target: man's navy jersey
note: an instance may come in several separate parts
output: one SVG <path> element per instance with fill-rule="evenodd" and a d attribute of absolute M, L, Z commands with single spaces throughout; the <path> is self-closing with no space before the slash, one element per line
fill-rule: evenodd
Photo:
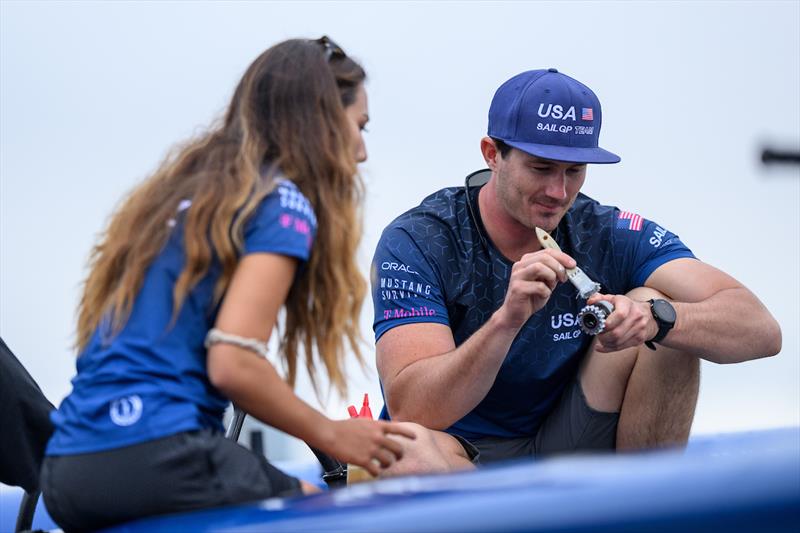
<path fill-rule="evenodd" d="M 109 338 L 107 321 L 99 327 L 77 360 L 78 375 L 72 380 L 73 390 L 51 416 L 56 430 L 46 450 L 47 455 L 67 455 L 113 449 L 163 437 L 180 432 L 206 428 L 222 431 L 222 415 L 229 402 L 210 382 L 207 374 L 204 338 L 215 322 L 219 306 L 215 304 L 214 289 L 222 267 L 215 261 L 205 276 L 187 295 L 173 323 L 173 286 L 185 265 L 183 221 L 186 209 L 191 209 L 190 202 L 184 200 L 173 223 L 174 228 L 164 248 L 148 268 L 128 319 L 119 333 Z M 302 262 L 308 259 L 316 229 L 316 218 L 309 202 L 292 182 L 281 179 L 276 189 L 267 195 L 244 226 L 244 255 L 254 253 L 274 253 L 296 258 Z"/>
<path fill-rule="evenodd" d="M 377 247 L 372 266 L 372 293 L 375 313 L 374 326 L 376 341 L 391 328 L 410 323 L 433 322 L 450 326 L 457 347 L 484 325 L 504 301 L 513 263 L 504 257 L 488 239 L 481 239 L 482 223 L 471 219 L 464 187 L 441 189 L 425 199 L 421 204 L 395 219 L 384 231 Z M 558 284 L 547 304 L 527 321 L 513 342 L 490 391 L 475 409 L 446 430 L 470 439 L 486 436 L 518 437 L 535 435 L 544 417 L 553 407 L 564 387 L 575 378 L 578 367 L 592 339 L 582 333 L 575 317 L 585 304 L 571 283 Z M 678 237 L 655 223 L 614 207 L 603 205 L 580 193 L 552 235 L 564 252 L 574 258 L 587 275 L 600 284 L 604 294 L 624 294 L 643 284 L 654 270 L 670 260 L 694 256 Z M 478 187 L 471 187 L 470 201 L 476 214 Z"/>

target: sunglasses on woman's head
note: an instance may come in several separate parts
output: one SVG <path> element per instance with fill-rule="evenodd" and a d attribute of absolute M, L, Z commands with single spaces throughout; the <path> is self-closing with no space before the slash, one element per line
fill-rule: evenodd
<path fill-rule="evenodd" d="M 326 60 L 330 61 L 333 57 L 342 58 L 346 57 L 346 55 L 342 48 L 334 41 L 325 35 L 320 38 L 313 41 L 314 42 L 320 44 L 323 48 Z"/>

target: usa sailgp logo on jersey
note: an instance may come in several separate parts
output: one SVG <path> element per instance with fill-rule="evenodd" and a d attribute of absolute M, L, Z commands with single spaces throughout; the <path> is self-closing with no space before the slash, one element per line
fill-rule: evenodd
<path fill-rule="evenodd" d="M 638 214 L 626 211 L 620 211 L 618 214 L 616 224 L 616 228 L 634 231 L 641 231 L 644 219 Z"/>

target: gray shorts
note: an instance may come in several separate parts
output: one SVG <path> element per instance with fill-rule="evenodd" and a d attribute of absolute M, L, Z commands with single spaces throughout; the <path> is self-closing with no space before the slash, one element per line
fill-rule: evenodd
<path fill-rule="evenodd" d="M 475 464 L 485 464 L 505 460 L 526 457 L 541 457 L 550 455 L 581 452 L 614 451 L 616 446 L 616 432 L 620 413 L 609 413 L 597 411 L 588 405 L 579 380 L 577 379 L 567 387 L 553 410 L 548 414 L 535 436 L 518 438 L 486 437 L 468 441 L 458 438 Z"/>
<path fill-rule="evenodd" d="M 241 503 L 277 496 L 288 496 L 301 494 L 299 481 L 277 469 L 264 458 L 223 437 L 221 433 L 206 429 L 180 433 L 160 439 L 117 449 L 84 454 L 45 457 L 41 477 L 43 497 L 51 516 L 59 526 L 67 532 L 93 530 L 147 516 Z"/>

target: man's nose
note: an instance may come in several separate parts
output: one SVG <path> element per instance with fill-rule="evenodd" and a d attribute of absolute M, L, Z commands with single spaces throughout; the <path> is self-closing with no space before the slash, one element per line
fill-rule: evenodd
<path fill-rule="evenodd" d="M 545 191 L 548 197 L 560 199 L 564 199 L 567 197 L 566 184 L 566 176 L 564 172 L 558 172 L 548 180 L 547 186 Z"/>

